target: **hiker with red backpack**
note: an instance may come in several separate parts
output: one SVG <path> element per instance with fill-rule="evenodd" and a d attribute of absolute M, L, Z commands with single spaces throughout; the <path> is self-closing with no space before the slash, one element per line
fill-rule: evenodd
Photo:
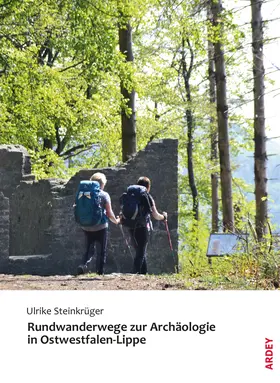
<path fill-rule="evenodd" d="M 81 181 L 76 196 L 74 210 L 76 221 L 84 231 L 86 240 L 86 250 L 83 256 L 83 263 L 78 268 L 78 274 L 83 274 L 89 271 L 89 265 L 94 256 L 96 243 L 100 243 L 100 254 L 97 255 L 96 260 L 96 270 L 97 274 L 102 275 L 104 274 L 104 267 L 106 263 L 108 232 L 108 219 L 115 224 L 121 223 L 119 217 L 116 217 L 111 206 L 111 199 L 108 193 L 103 190 L 107 182 L 106 176 L 102 173 L 97 173 L 93 174 L 89 181 Z"/>
<path fill-rule="evenodd" d="M 128 228 L 134 249 L 135 249 L 134 268 L 134 273 L 139 274 L 147 274 L 147 269 L 146 253 L 149 237 L 149 233 L 152 229 L 151 216 L 155 219 L 164 221 L 168 220 L 166 211 L 161 214 L 158 212 L 154 200 L 150 194 L 151 182 L 149 178 L 145 177 L 140 177 L 137 182 L 137 185 L 132 185 L 127 188 L 127 192 L 123 193 L 120 199 L 121 210 L 120 215 L 121 219 L 120 223 Z"/>

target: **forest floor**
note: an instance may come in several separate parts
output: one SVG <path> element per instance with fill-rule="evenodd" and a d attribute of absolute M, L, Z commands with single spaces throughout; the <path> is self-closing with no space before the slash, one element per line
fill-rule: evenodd
<path fill-rule="evenodd" d="M 274 286 L 268 283 L 257 283 L 251 280 L 222 278 L 218 279 L 208 278 L 187 278 L 180 275 L 164 275 L 160 276 L 148 275 L 118 274 L 110 274 L 103 276 L 99 276 L 95 274 L 88 274 L 80 276 L 74 276 L 70 275 L 64 276 L 50 276 L 46 277 L 29 275 L 12 275 L 0 274 L 0 290 L 236 290 L 275 289 Z"/>

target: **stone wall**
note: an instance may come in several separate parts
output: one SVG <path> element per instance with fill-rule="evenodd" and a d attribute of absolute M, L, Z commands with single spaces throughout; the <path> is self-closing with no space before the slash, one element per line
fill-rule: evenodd
<path fill-rule="evenodd" d="M 10 240 L 9 236 L 10 224 L 9 201 L 9 199 L 5 197 L 4 198 L 4 193 L 0 192 L 0 268 L 4 265 L 9 256 L 9 244 Z"/>
<path fill-rule="evenodd" d="M 9 198 L 19 184 L 23 179 L 28 180 L 34 180 L 34 178 L 31 174 L 31 168 L 30 157 L 26 149 L 19 145 L 0 145 L 0 189 L 4 194 L 5 196 Z"/>
<path fill-rule="evenodd" d="M 169 215 L 169 225 L 174 251 L 173 255 L 170 250 L 164 223 L 157 221 L 153 222 L 154 226 L 148 249 L 148 272 L 157 274 L 174 272 L 177 261 L 178 227 L 178 185 L 177 181 L 178 165 L 177 140 L 166 139 L 152 142 L 122 167 L 114 168 L 83 170 L 79 172 L 67 182 L 53 179 L 37 181 L 30 174 L 31 169 L 29 155 L 23 147 L 2 145 L 0 151 L 0 215 L 0 272 L 11 273 L 24 273 L 44 275 L 57 274 L 74 274 L 84 252 L 84 233 L 75 223 L 73 215 L 73 204 L 78 184 L 82 179 L 89 179 L 94 172 L 99 171 L 105 173 L 108 181 L 105 189 L 111 196 L 113 209 L 117 215 L 119 211 L 119 198 L 129 184 L 135 184 L 139 176 L 147 175 L 152 180 L 151 193 L 155 200 L 159 211 L 166 210 Z M 125 243 L 120 227 L 110 223 L 110 228 L 106 272 L 132 272 L 133 257 Z M 95 262 L 93 261 L 92 270 L 95 271 Z M 129 238 L 124 230 L 125 239 Z"/>

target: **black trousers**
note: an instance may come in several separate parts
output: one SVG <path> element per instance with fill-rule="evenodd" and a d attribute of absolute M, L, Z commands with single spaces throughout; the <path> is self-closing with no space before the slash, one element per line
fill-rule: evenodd
<path fill-rule="evenodd" d="M 149 235 L 148 231 L 146 227 L 138 227 L 140 228 L 130 229 L 129 230 L 132 241 L 132 244 L 136 252 L 134 260 L 134 273 L 142 274 L 146 274 L 147 273 L 147 269 L 146 252 L 148 243 Z"/>
<path fill-rule="evenodd" d="M 83 264 L 86 265 L 90 263 L 95 254 L 96 249 L 96 243 L 100 243 L 100 253 L 96 257 L 96 271 L 99 275 L 104 273 L 104 267 L 106 263 L 107 251 L 108 231 L 108 227 L 98 231 L 84 231 L 86 238 L 86 251 L 83 257 Z"/>

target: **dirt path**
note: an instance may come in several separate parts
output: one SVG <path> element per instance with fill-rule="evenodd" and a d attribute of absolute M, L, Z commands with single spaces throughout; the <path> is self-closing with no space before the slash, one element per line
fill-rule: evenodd
<path fill-rule="evenodd" d="M 178 290 L 185 289 L 183 281 L 177 280 L 173 277 L 164 277 L 148 276 L 128 274 L 114 274 L 106 275 L 101 277 L 96 275 L 85 275 L 76 277 L 71 275 L 65 276 L 52 276 L 46 277 L 26 275 L 22 275 L 20 276 L 0 274 L 0 290 L 168 290 Z"/>

